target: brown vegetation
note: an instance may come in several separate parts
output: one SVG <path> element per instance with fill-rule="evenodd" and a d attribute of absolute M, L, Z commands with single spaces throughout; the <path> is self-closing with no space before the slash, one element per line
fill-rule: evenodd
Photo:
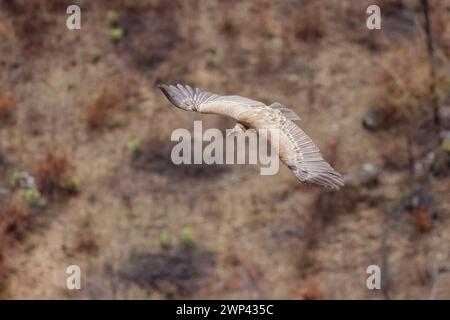
<path fill-rule="evenodd" d="M 415 224 L 417 228 L 420 232 L 427 232 L 430 230 L 431 226 L 431 221 L 429 214 L 425 208 L 418 208 L 413 212 L 413 216 Z"/>
<path fill-rule="evenodd" d="M 382 109 L 387 126 L 398 126 L 398 124 L 413 121 L 429 121 L 432 115 L 430 89 L 430 77 L 426 52 L 420 41 L 414 45 L 409 43 L 402 46 L 398 49 L 387 56 L 384 61 L 381 61 L 373 99 L 373 103 Z M 446 92 L 447 88 L 447 82 L 444 69 L 440 69 L 437 79 L 437 92 L 442 97 Z M 410 68 L 413 64 L 414 68 Z"/>
<path fill-rule="evenodd" d="M 6 250 L 14 247 L 22 241 L 28 226 L 28 206 L 25 201 L 21 198 L 20 194 L 16 193 L 5 207 L 0 205 L 0 298 L 8 298 L 8 282 L 11 270 L 10 266 L 6 263 Z"/>
<path fill-rule="evenodd" d="M 318 40 L 324 36 L 325 32 L 325 23 L 323 15 L 321 11 L 322 10 L 322 6 L 319 1 L 310 1 L 305 7 L 300 10 L 298 14 L 295 15 L 291 21 L 294 24 L 290 27 L 293 29 L 289 30 L 288 34 L 293 34 L 298 40 L 308 42 L 313 42 Z"/>
<path fill-rule="evenodd" d="M 139 102 L 142 99 L 139 92 L 140 86 L 139 79 L 131 73 L 130 75 L 117 79 L 113 79 L 101 86 L 92 98 L 93 101 L 88 105 L 85 112 L 85 116 L 87 125 L 89 129 L 114 128 L 119 124 L 120 111 L 131 111 Z"/>
<path fill-rule="evenodd" d="M 10 118 L 14 109 L 15 105 L 15 103 L 14 98 L 10 95 L 5 95 L 1 97 L 0 98 L 0 122 L 4 121 Z"/>
<path fill-rule="evenodd" d="M 70 182 L 72 170 L 73 169 L 72 164 L 69 158 L 63 154 L 54 151 L 50 151 L 37 163 L 36 177 L 38 188 L 40 192 L 52 198 L 56 198 L 58 196 L 68 194 L 70 191 Z"/>
<path fill-rule="evenodd" d="M 86 121 L 89 128 L 93 129 L 97 129 L 110 124 L 109 120 L 112 114 L 120 105 L 120 101 L 121 97 L 116 89 L 118 88 L 102 87 L 94 98 L 94 101 L 87 107 L 86 112 Z"/>
<path fill-rule="evenodd" d="M 20 193 L 16 193 L 12 198 L 7 208 L 1 212 L 0 227 L 0 237 L 2 246 L 7 247 L 12 242 L 21 240 L 25 230 L 26 226 L 25 222 L 28 218 L 28 206 L 24 200 L 21 197 Z"/>

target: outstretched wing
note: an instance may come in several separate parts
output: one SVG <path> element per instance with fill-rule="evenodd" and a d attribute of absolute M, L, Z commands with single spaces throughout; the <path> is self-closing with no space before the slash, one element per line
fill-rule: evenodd
<path fill-rule="evenodd" d="M 206 113 L 215 113 L 230 116 L 235 118 L 238 112 L 242 112 L 245 108 L 254 107 L 265 107 L 264 103 L 236 95 L 228 96 L 218 95 L 210 92 L 199 90 L 198 88 L 194 89 L 187 85 L 184 86 L 179 84 L 175 85 L 162 85 L 158 86 L 173 105 L 184 110 Z"/>
<path fill-rule="evenodd" d="M 280 130 L 280 144 L 284 144 L 280 148 L 280 157 L 299 180 L 306 184 L 314 185 L 332 189 L 338 189 L 344 185 L 344 181 L 341 175 L 333 169 L 331 165 L 324 160 L 318 148 L 307 134 L 294 123 L 284 117 L 280 117 L 278 126 Z"/>

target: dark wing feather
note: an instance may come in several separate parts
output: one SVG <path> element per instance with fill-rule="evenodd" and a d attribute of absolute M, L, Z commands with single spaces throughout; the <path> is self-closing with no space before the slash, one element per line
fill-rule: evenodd
<path fill-rule="evenodd" d="M 178 83 L 177 86 L 162 84 L 158 86 L 171 103 L 180 108 L 185 109 L 192 109 L 193 111 L 197 111 L 200 105 L 214 100 L 221 96 L 208 92 L 204 91 L 200 91 L 198 88 L 194 89 L 188 85 L 184 86 Z"/>

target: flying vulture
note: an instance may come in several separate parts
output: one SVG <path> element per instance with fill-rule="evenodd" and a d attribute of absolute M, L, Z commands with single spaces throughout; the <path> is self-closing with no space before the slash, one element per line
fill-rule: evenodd
<path fill-rule="evenodd" d="M 225 96 L 195 89 L 187 85 L 167 85 L 163 84 L 158 86 L 171 103 L 177 107 L 186 111 L 191 111 L 209 114 L 217 114 L 227 116 L 235 119 L 237 123 L 233 130 L 233 134 L 238 134 L 248 129 L 255 129 L 258 133 L 258 129 L 279 129 L 279 157 L 300 181 L 306 184 L 318 186 L 330 189 L 338 189 L 344 185 L 344 181 L 341 175 L 332 168 L 323 158 L 318 148 L 307 134 L 292 121 L 299 119 L 295 112 L 283 105 L 276 102 L 268 106 L 261 102 L 235 95 Z"/>

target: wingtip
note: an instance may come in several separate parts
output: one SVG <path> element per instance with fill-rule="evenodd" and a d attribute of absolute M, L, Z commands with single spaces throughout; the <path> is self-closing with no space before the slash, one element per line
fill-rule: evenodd
<path fill-rule="evenodd" d="M 339 173 L 332 169 L 333 170 L 325 171 L 321 172 L 308 177 L 298 175 L 298 171 L 294 171 L 294 174 L 304 183 L 310 185 L 318 186 L 331 191 L 336 191 L 340 189 L 345 186 L 345 182 L 343 178 Z"/>
<path fill-rule="evenodd" d="M 336 172 L 337 175 L 336 176 L 331 187 L 334 190 L 338 190 L 344 187 L 345 185 L 345 181 L 343 177 L 338 173 Z"/>
<path fill-rule="evenodd" d="M 166 90 L 168 86 L 169 85 L 164 84 L 160 83 L 162 84 L 158 84 L 157 87 L 161 90 Z"/>
<path fill-rule="evenodd" d="M 159 88 L 169 101 L 175 106 L 181 109 L 186 110 L 187 110 L 185 106 L 184 107 L 184 102 L 188 95 L 184 88 L 179 84 L 177 84 L 177 86 L 172 85 L 160 84 L 158 86 Z"/>
<path fill-rule="evenodd" d="M 167 91 L 168 85 L 164 84 L 159 84 L 157 85 L 160 90 L 167 96 L 168 90 Z"/>

